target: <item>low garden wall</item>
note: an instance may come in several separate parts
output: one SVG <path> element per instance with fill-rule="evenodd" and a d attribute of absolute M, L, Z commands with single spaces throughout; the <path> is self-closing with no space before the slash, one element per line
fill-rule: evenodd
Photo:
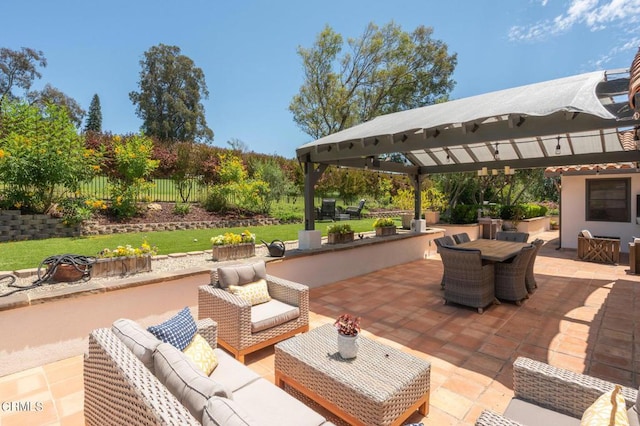
<path fill-rule="evenodd" d="M 80 226 L 68 226 L 62 223 L 61 219 L 53 218 L 45 214 L 21 215 L 20 210 L 0 210 L 0 242 L 29 240 L 44 239 L 56 237 L 72 237 L 81 235 L 81 230 Z"/>

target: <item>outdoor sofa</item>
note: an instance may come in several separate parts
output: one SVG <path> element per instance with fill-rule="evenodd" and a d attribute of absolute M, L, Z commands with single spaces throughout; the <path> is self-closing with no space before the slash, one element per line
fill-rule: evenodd
<path fill-rule="evenodd" d="M 583 414 L 604 394 L 613 390 L 617 385 L 597 378 L 573 372 L 524 357 L 518 357 L 514 363 L 513 374 L 514 397 L 502 415 L 490 410 L 483 411 L 475 424 L 477 426 L 516 425 L 535 426 L 561 426 L 580 425 Z M 638 409 L 640 403 L 636 389 L 621 386 L 621 393 L 625 402 L 629 424 L 635 426 L 640 425 Z"/>
<path fill-rule="evenodd" d="M 197 331 L 214 349 L 218 364 L 208 378 L 178 349 L 169 343 L 162 343 L 146 330 L 130 320 L 122 319 L 115 322 L 111 328 L 96 329 L 89 335 L 89 350 L 84 361 L 84 412 L 86 425 L 223 425 L 326 426 L 333 425 L 317 413 L 269 381 L 263 378 L 217 347 L 217 324 L 211 319 L 197 321 Z"/>

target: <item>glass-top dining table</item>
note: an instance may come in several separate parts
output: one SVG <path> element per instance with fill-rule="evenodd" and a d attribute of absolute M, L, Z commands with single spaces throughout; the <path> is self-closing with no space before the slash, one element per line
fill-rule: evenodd
<path fill-rule="evenodd" d="M 516 256 L 520 252 L 522 248 L 531 245 L 528 243 L 523 243 L 498 240 L 482 239 L 478 239 L 473 241 L 457 244 L 456 247 L 473 249 L 477 249 L 481 251 L 481 256 L 483 260 L 495 262 L 502 262 Z"/>

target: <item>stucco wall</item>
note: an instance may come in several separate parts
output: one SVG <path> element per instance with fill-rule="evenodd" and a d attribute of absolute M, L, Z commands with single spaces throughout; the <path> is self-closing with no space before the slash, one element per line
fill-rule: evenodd
<path fill-rule="evenodd" d="M 640 174 L 629 174 L 574 176 L 563 176 L 562 181 L 560 226 L 561 230 L 561 244 L 563 248 L 577 249 L 577 233 L 584 229 L 590 230 L 593 235 L 621 237 L 620 250 L 628 254 L 629 249 L 628 244 L 636 236 L 640 236 L 640 225 L 636 224 L 636 217 L 640 215 L 636 210 L 636 194 L 640 194 Z M 631 221 L 627 223 L 591 221 L 586 221 L 586 179 L 598 179 L 615 178 L 631 178 Z"/>

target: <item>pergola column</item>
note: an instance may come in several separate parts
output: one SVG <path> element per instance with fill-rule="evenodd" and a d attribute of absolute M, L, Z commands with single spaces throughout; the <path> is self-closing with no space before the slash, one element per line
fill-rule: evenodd
<path fill-rule="evenodd" d="M 316 166 L 308 160 L 303 163 L 304 179 L 304 215 L 305 229 L 300 231 L 298 235 L 299 249 L 308 249 L 319 248 L 321 245 L 321 232 L 315 230 L 315 208 L 314 204 L 315 194 L 315 186 L 319 179 L 327 168 L 327 164 L 319 164 Z"/>

